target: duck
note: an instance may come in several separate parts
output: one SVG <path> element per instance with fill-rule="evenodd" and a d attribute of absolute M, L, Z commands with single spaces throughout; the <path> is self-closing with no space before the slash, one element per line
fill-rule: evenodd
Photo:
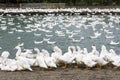
<path fill-rule="evenodd" d="M 45 64 L 44 54 L 42 54 L 38 48 L 34 48 L 34 51 L 38 52 L 37 53 L 36 59 L 36 63 L 37 63 L 39 67 L 47 69 L 48 68 L 46 62 Z"/>
<path fill-rule="evenodd" d="M 53 59 L 50 55 L 48 51 L 44 49 L 42 49 L 41 52 L 43 53 L 46 65 L 50 68 L 49 69 L 53 68 L 57 68 L 57 66 L 53 60 Z"/>

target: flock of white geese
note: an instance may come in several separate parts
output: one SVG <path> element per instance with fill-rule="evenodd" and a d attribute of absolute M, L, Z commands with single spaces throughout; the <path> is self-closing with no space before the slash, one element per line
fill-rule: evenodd
<path fill-rule="evenodd" d="M 120 11 L 120 9 L 118 8 L 102 9 L 98 8 L 88 9 L 90 8 L 78 8 L 80 9 L 74 8 L 65 8 L 51 9 L 42 9 L 28 8 L 14 8 L 2 9 L 1 7 L 0 12 L 1 13 L 30 13 L 34 12 L 41 13 L 56 13 L 61 12 L 74 13 L 79 13 L 86 12 L 90 13 L 88 12 L 93 13 L 111 13 L 109 12 L 119 13 Z"/>
<path fill-rule="evenodd" d="M 14 48 L 18 50 L 16 53 L 16 55 L 14 59 L 9 58 L 10 53 L 8 51 L 4 51 L 1 53 L 0 60 L 0 69 L 6 71 L 15 71 L 26 70 L 33 71 L 32 66 L 37 66 L 41 68 L 46 69 L 57 68 L 62 63 L 63 65 L 59 67 L 63 68 L 67 68 L 68 64 L 75 64 L 75 66 L 73 67 L 79 68 L 77 67 L 83 65 L 87 68 L 84 69 L 94 68 L 97 64 L 98 65 L 100 66 L 96 68 L 102 69 L 100 68 L 103 66 L 105 66 L 109 64 L 110 63 L 116 68 L 120 67 L 120 55 L 116 54 L 114 50 L 113 49 L 107 50 L 106 46 L 104 45 L 101 46 L 101 52 L 97 51 L 96 46 L 92 46 L 92 51 L 90 52 L 87 51 L 87 48 L 83 48 L 82 50 L 79 46 L 70 46 L 68 47 L 68 51 L 63 54 L 61 49 L 57 46 L 54 46 L 53 48 L 53 52 L 50 54 L 47 50 L 43 49 L 39 50 L 41 49 L 36 48 L 32 49 L 33 50 L 27 49 L 23 52 L 21 48 L 21 45 L 19 45 Z"/>

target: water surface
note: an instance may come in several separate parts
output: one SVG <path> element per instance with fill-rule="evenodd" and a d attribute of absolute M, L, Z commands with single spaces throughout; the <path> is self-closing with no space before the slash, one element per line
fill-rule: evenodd
<path fill-rule="evenodd" d="M 112 44 L 109 42 L 113 41 L 117 43 L 119 43 L 120 41 L 120 15 L 76 15 L 71 16 L 63 15 L 56 15 L 58 16 L 52 15 L 27 15 L 29 16 L 24 15 L 20 14 L 22 15 L 8 15 L 4 16 L 0 15 L 0 46 L 2 49 L 0 50 L 1 52 L 5 50 L 9 51 L 11 53 L 11 57 L 14 57 L 16 51 L 12 49 L 20 43 L 24 43 L 24 44 L 23 48 L 27 49 L 31 49 L 35 47 L 39 48 L 40 49 L 46 49 L 50 52 L 52 52 L 52 50 L 53 46 L 57 45 L 58 46 L 63 50 L 63 53 L 67 51 L 67 47 L 71 45 L 77 46 L 77 45 L 81 47 L 82 48 L 87 48 L 89 52 L 90 52 L 92 48 L 90 47 L 93 45 L 95 45 L 100 52 L 101 48 L 101 44 L 102 46 L 104 44 L 107 48 L 108 50 L 112 48 L 113 49 L 119 54 L 120 50 L 120 44 Z"/>

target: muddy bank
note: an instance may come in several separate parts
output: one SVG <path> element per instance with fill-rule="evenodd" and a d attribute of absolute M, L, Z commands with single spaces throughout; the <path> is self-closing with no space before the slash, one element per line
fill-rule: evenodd
<path fill-rule="evenodd" d="M 40 68 L 36 67 L 32 69 L 34 70 L 33 72 L 27 71 L 18 71 L 12 72 L 0 71 L 0 80 L 119 80 L 120 78 L 120 70 L 107 69 L 97 70 L 93 69 L 95 70 L 85 70 L 81 69 L 69 68 L 63 69 L 59 68 L 55 70 L 41 70 Z"/>

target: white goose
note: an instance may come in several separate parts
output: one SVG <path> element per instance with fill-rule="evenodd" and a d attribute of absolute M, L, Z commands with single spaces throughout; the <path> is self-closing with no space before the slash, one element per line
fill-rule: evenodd
<path fill-rule="evenodd" d="M 83 51 L 84 50 L 80 50 L 82 49 L 78 46 L 76 46 L 77 49 L 75 57 L 75 60 L 77 64 L 76 68 L 77 67 L 79 66 L 77 65 L 80 65 L 84 62 L 82 60 L 84 56 Z"/>
<path fill-rule="evenodd" d="M 101 54 L 97 51 L 95 46 L 92 46 L 93 50 L 92 49 L 93 56 L 92 56 L 94 61 L 97 62 L 98 66 L 97 69 L 100 70 L 102 66 L 106 66 L 104 65 L 108 64 L 108 61 L 104 60 L 104 58 L 99 55 Z"/>
<path fill-rule="evenodd" d="M 113 68 L 119 68 L 120 66 L 120 56 L 115 55 L 117 56 L 112 57 L 112 63 L 115 67 Z"/>
<path fill-rule="evenodd" d="M 111 62 L 115 67 L 116 68 L 120 67 L 120 56 L 116 54 L 114 50 L 112 49 L 110 49 L 109 52 L 111 60 Z"/>
<path fill-rule="evenodd" d="M 100 57 L 102 57 L 105 61 L 109 61 L 110 59 L 109 53 L 105 46 L 103 44 L 101 48 Z"/>
<path fill-rule="evenodd" d="M 5 60 L 6 62 L 6 60 L 10 54 L 8 51 L 3 51 L 1 55 L 2 60 L 1 60 L 3 64 Z"/>
<path fill-rule="evenodd" d="M 86 65 L 86 69 L 88 69 L 95 66 L 97 64 L 93 59 L 93 55 L 89 54 L 86 48 L 84 49 L 86 50 L 85 53 L 86 51 L 85 55 L 82 60 L 85 65 Z"/>
<path fill-rule="evenodd" d="M 18 67 L 16 61 L 13 59 L 8 59 L 8 58 L 10 54 L 8 51 L 4 51 L 1 55 L 1 62 L 0 66 L 1 70 L 12 71 L 18 70 L 17 69 Z"/>
<path fill-rule="evenodd" d="M 62 57 L 61 58 L 62 62 L 66 64 L 61 68 L 66 68 L 67 66 L 67 64 L 71 64 L 74 60 L 75 59 L 75 55 L 73 55 L 72 48 L 72 46 L 69 46 L 68 48 L 68 52 L 64 53 Z"/>
<path fill-rule="evenodd" d="M 61 61 L 62 51 L 58 46 L 54 46 L 56 47 L 53 47 L 53 51 L 54 51 L 51 55 L 51 56 L 56 64 L 57 64 L 58 66 Z"/>
<path fill-rule="evenodd" d="M 39 67 L 44 68 L 48 68 L 45 62 L 44 56 L 43 52 L 42 54 L 38 48 L 34 48 L 34 51 L 38 52 L 37 53 L 36 59 L 36 63 L 37 63 Z"/>
<path fill-rule="evenodd" d="M 33 53 L 29 50 L 25 50 L 27 51 L 23 53 L 20 46 L 16 46 L 15 49 L 19 50 L 16 52 L 16 60 L 18 57 L 22 57 L 26 59 L 30 65 L 30 66 L 34 66 L 35 62 L 35 58 L 34 60 L 33 57 L 31 57 L 32 55 L 31 54 Z M 30 56 L 30 55 L 31 55 L 31 56 Z"/>
<path fill-rule="evenodd" d="M 16 52 L 16 57 L 15 58 L 18 64 L 20 65 L 18 70 L 22 70 L 27 69 L 31 71 L 32 71 L 31 66 L 30 68 L 31 62 L 27 59 L 29 58 L 26 58 L 25 54 L 24 56 L 22 55 L 21 57 L 21 52 L 22 54 L 21 49 L 18 45 L 17 47 L 14 48 L 19 50 Z M 24 53 L 23 52 L 23 54 L 24 54 Z"/>
<path fill-rule="evenodd" d="M 19 64 L 18 70 L 24 70 L 29 69 L 27 70 L 33 71 L 28 61 L 25 57 L 19 56 L 17 56 L 16 59 L 18 66 Z"/>
<path fill-rule="evenodd" d="M 55 62 L 54 62 L 52 57 L 50 57 L 50 55 L 48 51 L 44 49 L 42 49 L 42 53 L 43 53 L 46 65 L 51 68 L 57 68 L 57 66 L 56 66 Z"/>

